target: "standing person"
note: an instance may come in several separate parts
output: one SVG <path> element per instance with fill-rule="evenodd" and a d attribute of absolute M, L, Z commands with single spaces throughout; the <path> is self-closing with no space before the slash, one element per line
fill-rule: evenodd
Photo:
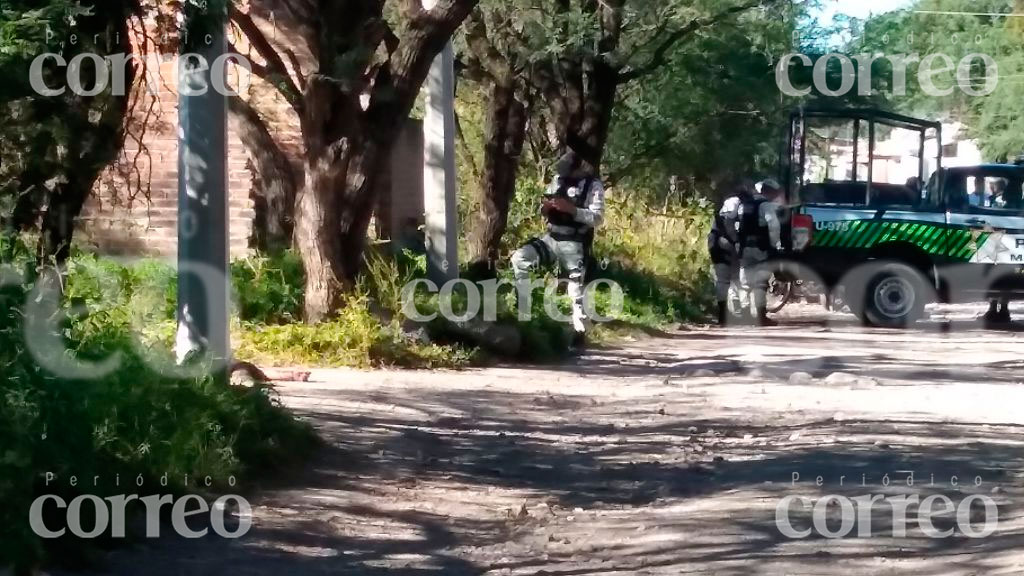
<path fill-rule="evenodd" d="M 781 187 L 775 180 L 770 179 L 760 182 L 755 188 L 755 195 L 740 204 L 738 238 L 739 236 L 741 303 L 751 306 L 751 312 L 761 326 L 772 326 L 777 323 L 767 318 L 767 288 L 772 273 L 762 265 L 772 254 L 781 250 L 781 224 L 778 217 L 779 203 L 782 191 Z"/>
<path fill-rule="evenodd" d="M 573 345 L 578 348 L 585 344 L 586 318 L 583 300 L 584 277 L 586 269 L 586 259 L 592 246 L 595 230 L 603 222 L 605 190 L 595 170 L 576 153 L 571 151 L 562 156 L 557 165 L 555 181 L 550 185 L 542 201 L 541 211 L 547 222 L 547 233 L 539 238 L 533 238 L 512 255 L 512 264 L 518 281 L 526 280 L 532 270 L 540 266 L 548 267 L 557 264 L 568 274 L 568 293 L 572 301 L 572 320 L 575 333 Z"/>
<path fill-rule="evenodd" d="M 736 277 L 739 262 L 737 227 L 737 220 L 740 206 L 744 200 L 752 198 L 752 191 L 749 183 L 742 183 L 736 189 L 733 194 L 724 200 L 721 207 L 715 214 L 708 238 L 709 255 L 713 265 L 717 306 L 717 321 L 721 327 L 727 323 L 729 313 L 728 306 L 729 294 L 733 281 Z"/>
<path fill-rule="evenodd" d="M 990 326 L 1003 326 L 1011 323 L 1011 315 L 1009 311 L 1009 299 L 1005 297 L 989 299 L 989 309 L 983 317 L 986 324 Z M 1010 205 L 1007 191 L 1008 181 L 1003 178 L 993 178 L 988 181 L 989 198 L 985 201 L 985 207 L 1000 208 L 1017 207 Z M 977 181 L 981 183 L 980 177 Z"/>

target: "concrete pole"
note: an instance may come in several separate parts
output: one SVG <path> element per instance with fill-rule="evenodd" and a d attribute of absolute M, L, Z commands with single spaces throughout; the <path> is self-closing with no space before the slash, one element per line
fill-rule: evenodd
<path fill-rule="evenodd" d="M 455 159 L 454 54 L 452 43 L 448 42 L 432 65 L 426 85 L 427 92 L 424 125 L 424 202 L 428 275 L 432 280 L 440 285 L 458 276 L 457 231 L 457 196 Z M 437 0 L 423 0 L 424 8 L 431 9 Z"/>
<path fill-rule="evenodd" d="M 192 43 L 188 50 L 203 58 L 188 58 L 179 65 L 178 155 L 178 268 L 178 329 L 176 341 L 176 354 L 180 364 L 195 354 L 213 362 L 216 373 L 223 375 L 230 355 L 229 334 L 229 282 L 228 269 L 229 247 L 227 180 L 226 165 L 227 99 L 215 86 L 225 86 L 225 66 L 217 59 L 226 52 L 223 18 L 220 25 L 211 26 L 210 35 Z M 214 71 L 223 76 L 214 82 Z"/>

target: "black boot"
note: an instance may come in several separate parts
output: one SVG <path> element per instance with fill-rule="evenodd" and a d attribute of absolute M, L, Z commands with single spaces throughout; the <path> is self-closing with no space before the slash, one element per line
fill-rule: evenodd
<path fill-rule="evenodd" d="M 760 308 L 757 312 L 757 323 L 762 327 L 768 327 L 777 326 L 779 323 L 767 317 L 767 312 L 765 308 Z"/>
<path fill-rule="evenodd" d="M 574 332 L 571 344 L 571 349 L 577 353 L 581 353 L 585 351 L 587 346 L 587 340 L 585 332 Z"/>
<path fill-rule="evenodd" d="M 719 326 L 723 326 L 727 325 L 729 312 L 728 309 L 728 302 L 717 302 L 717 321 Z"/>
<path fill-rule="evenodd" d="M 1010 323 L 1010 316 L 1008 307 L 994 300 L 990 302 L 989 311 L 982 317 L 987 327 L 999 327 L 1004 326 Z"/>

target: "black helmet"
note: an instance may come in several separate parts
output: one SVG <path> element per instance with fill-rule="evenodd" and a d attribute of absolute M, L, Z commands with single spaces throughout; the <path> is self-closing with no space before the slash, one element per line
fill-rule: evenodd
<path fill-rule="evenodd" d="M 559 178 L 571 178 L 574 174 L 578 172 L 582 163 L 581 158 L 574 151 L 570 150 L 561 156 L 556 165 L 556 173 Z"/>

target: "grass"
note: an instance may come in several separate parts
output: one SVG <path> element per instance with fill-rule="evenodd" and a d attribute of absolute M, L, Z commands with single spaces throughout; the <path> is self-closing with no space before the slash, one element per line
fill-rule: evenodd
<path fill-rule="evenodd" d="M 125 263 L 78 252 L 68 265 L 64 305 L 45 314 L 52 322 L 26 329 L 26 306 L 36 301 L 25 282 L 0 287 L 0 443 L 0 558 L 30 567 L 54 551 L 29 532 L 25 520 L 29 503 L 46 489 L 71 497 L 83 488 L 42 486 L 43 474 L 143 478 L 148 487 L 165 475 L 172 479 L 164 491 L 198 490 L 179 479 L 211 475 L 218 491 L 231 476 L 250 482 L 265 471 L 291 467 L 317 445 L 312 431 L 281 407 L 271 387 L 242 388 L 220 385 L 205 377 L 175 375 L 170 347 L 175 331 L 176 274 L 171 266 L 153 259 Z M 404 285 L 426 273 L 423 257 L 406 254 L 394 258 L 371 251 L 364 279 L 335 319 L 313 326 L 300 323 L 304 273 L 296 255 L 255 256 L 231 263 L 236 309 L 232 323 L 236 358 L 260 364 L 316 366 L 458 368 L 483 361 L 487 356 L 452 335 L 451 325 L 438 321 L 416 327 L 396 312 L 401 309 Z M 599 342 L 703 317 L 710 303 L 710 277 L 704 242 L 709 216 L 707 206 L 690 206 L 660 214 L 630 200 L 612 200 L 598 240 L 592 277 L 614 281 L 623 291 L 622 310 L 610 315 L 613 293 L 605 287 L 596 294 L 597 310 L 614 321 L 598 326 L 591 337 Z M 513 313 L 515 302 L 510 290 L 500 295 L 498 322 L 515 326 L 523 340 L 521 359 L 550 360 L 564 356 L 571 336 L 569 325 L 548 318 L 538 292 L 530 321 L 518 322 Z M 116 356 L 118 363 L 101 377 L 62 376 L 42 367 L 30 349 L 27 333 L 35 341 L 67 343 L 65 359 L 96 363 Z M 536 223 L 523 199 L 514 210 L 510 245 L 517 245 Z M 416 294 L 418 309 L 429 314 L 440 306 L 436 295 Z M 0 250 L 22 264 L 32 253 L 7 243 Z M 125 491 L 102 482 L 88 491 L 101 495 Z M 457 292 L 451 304 L 456 313 L 465 309 L 465 296 Z M 556 304 L 566 313 L 570 303 L 561 296 Z M 61 552 L 57 556 L 75 563 L 77 555 Z M 431 342 L 415 333 L 418 327 L 431 334 Z"/>
<path fill-rule="evenodd" d="M 714 303 L 711 267 L 706 248 L 706 237 L 711 221 L 711 205 L 699 202 L 656 211 L 629 195 L 610 194 L 607 200 L 605 221 L 596 236 L 593 262 L 588 271 L 588 282 L 604 279 L 613 282 L 623 290 L 622 311 L 611 315 L 613 321 L 597 326 L 594 335 L 597 340 L 612 341 L 615 336 L 662 330 L 682 322 L 705 320 Z M 543 229 L 542 222 L 531 204 L 539 192 L 533 191 L 516 200 L 507 245 L 509 252 Z M 596 295 L 597 309 L 608 317 L 611 292 L 603 286 Z"/>
<path fill-rule="evenodd" d="M 698 320 L 706 316 L 713 302 L 711 267 L 706 248 L 706 237 L 711 221 L 711 206 L 700 204 L 672 208 L 667 211 L 656 211 L 639 202 L 610 200 L 608 217 L 598 237 L 596 249 L 597 259 L 607 264 L 607 268 L 597 275 L 616 281 L 626 294 L 623 319 L 650 327 L 661 327 L 673 323 Z"/>
<path fill-rule="evenodd" d="M 174 375 L 172 355 L 155 332 L 134 329 L 148 318 L 165 316 L 170 278 L 162 268 L 146 264 L 128 268 L 106 260 L 81 257 L 71 264 L 66 287 L 67 299 L 48 324 L 33 324 L 27 307 L 39 300 L 28 284 L 7 284 L 0 292 L 0 365 L 4 366 L 0 389 L 0 550 L 1 565 L 11 562 L 21 571 L 49 559 L 81 568 L 94 542 L 77 541 L 69 534 L 60 540 L 44 541 L 32 534 L 27 521 L 29 504 L 39 495 L 54 493 L 68 500 L 82 494 L 211 493 L 244 490 L 267 472 L 286 469 L 302 462 L 318 444 L 312 429 L 284 409 L 269 386 L 231 387 L 207 377 Z M 46 343 L 60 343 L 67 351 L 48 357 L 92 363 L 93 369 L 58 370 L 38 350 Z M 212 478 L 212 486 L 186 484 L 185 478 Z M 55 474 L 59 481 L 46 486 L 46 473 Z M 71 486 L 70 477 L 94 480 Z M 102 373 L 84 377 L 100 365 Z"/>
<path fill-rule="evenodd" d="M 235 334 L 235 354 L 238 359 L 271 366 L 347 367 L 364 368 L 387 367 L 423 368 L 461 368 L 474 363 L 476 356 L 472 350 L 459 345 L 444 346 L 420 341 L 404 334 L 393 324 L 381 324 L 379 319 L 369 312 L 364 298 L 353 297 L 335 319 L 316 325 L 296 324 L 274 325 L 242 324 Z"/>
<path fill-rule="evenodd" d="M 391 310 L 400 303 L 402 287 L 411 272 L 399 272 L 399 262 L 377 258 L 371 261 L 370 270 L 356 292 L 349 296 L 347 305 L 330 321 L 315 325 L 301 324 L 303 281 L 301 261 L 291 252 L 270 257 L 257 255 L 232 262 L 231 271 L 235 311 L 232 321 L 232 340 L 235 358 L 260 365 L 326 367 L 355 367 L 460 368 L 475 362 L 477 357 L 473 350 L 461 345 L 440 345 L 422 341 L 403 332 L 400 320 Z M 126 327 L 143 347 L 171 347 L 175 329 L 176 275 L 173 268 L 163 262 L 147 259 L 127 264 L 89 254 L 78 254 L 70 263 L 66 292 L 70 301 L 82 312 L 78 329 L 87 330 L 115 322 Z M 415 259 L 408 259 L 401 265 L 409 269 L 418 265 Z"/>

